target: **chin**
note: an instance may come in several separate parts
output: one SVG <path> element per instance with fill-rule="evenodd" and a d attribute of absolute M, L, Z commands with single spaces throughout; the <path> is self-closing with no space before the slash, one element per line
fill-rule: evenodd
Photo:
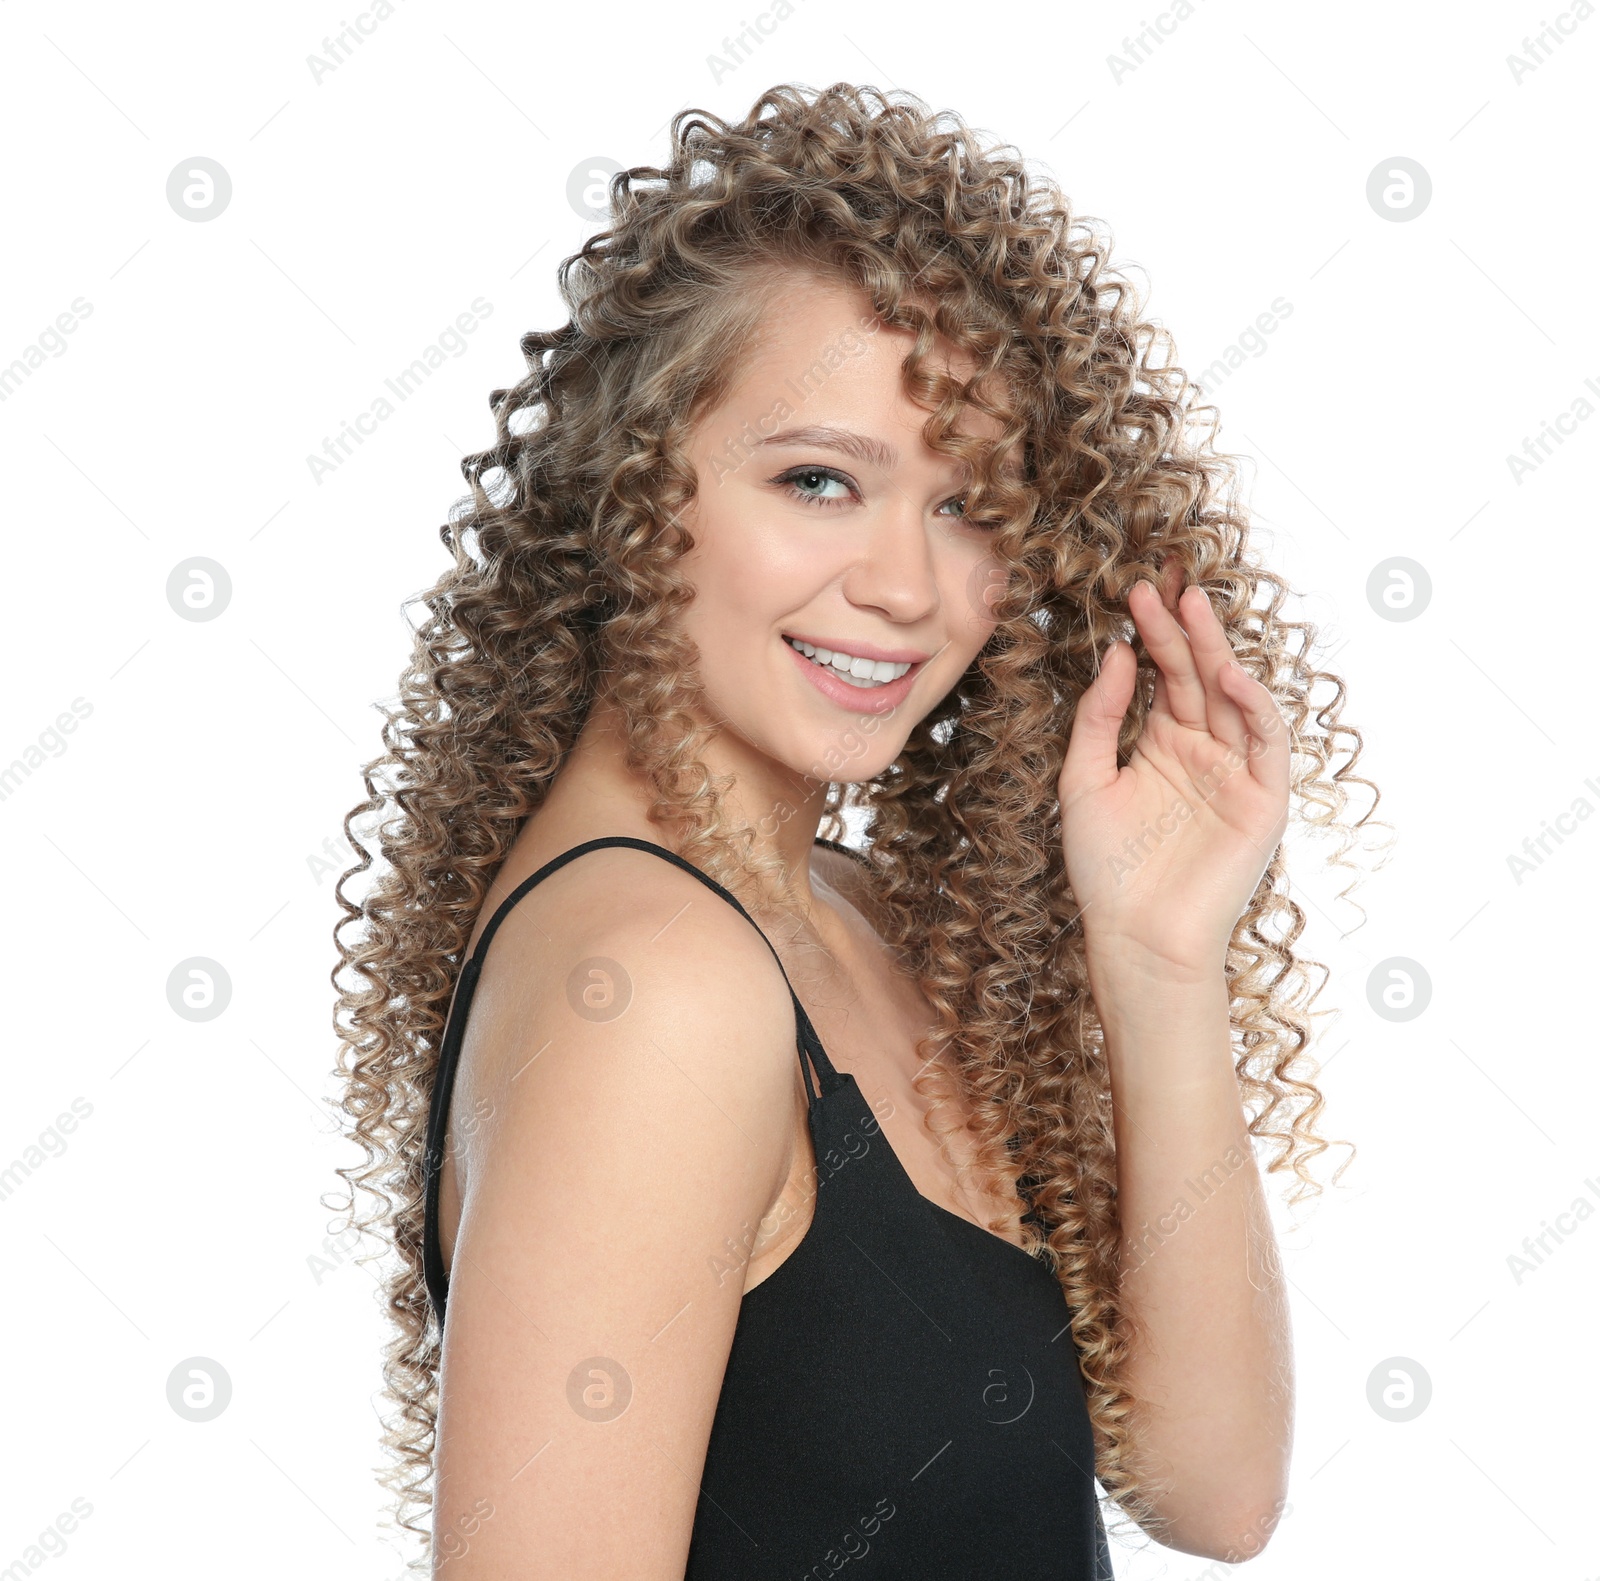
<path fill-rule="evenodd" d="M 723 725 L 752 750 L 788 772 L 800 784 L 796 793 L 803 795 L 820 784 L 868 782 L 883 773 L 902 751 L 912 724 L 899 714 L 887 716 L 842 717 L 837 727 L 793 724 L 786 730 L 774 731 L 772 713 L 742 721 L 738 714 L 722 713 Z"/>
<path fill-rule="evenodd" d="M 865 716 L 858 719 L 845 719 L 836 729 L 810 732 L 810 739 L 789 766 L 815 782 L 859 783 L 875 779 L 893 763 L 903 748 L 910 728 L 899 717 Z"/>

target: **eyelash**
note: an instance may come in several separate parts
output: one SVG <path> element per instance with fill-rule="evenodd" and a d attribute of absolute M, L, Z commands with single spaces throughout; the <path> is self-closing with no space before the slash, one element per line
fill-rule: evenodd
<path fill-rule="evenodd" d="M 846 485 L 855 495 L 856 491 L 849 477 L 832 468 L 816 465 L 801 465 L 787 470 L 770 481 L 775 484 L 784 485 L 788 496 L 800 503 L 810 504 L 823 508 L 842 506 L 846 501 L 838 499 L 826 499 L 799 491 L 794 485 L 794 480 L 806 476 L 815 475 Z M 959 501 L 965 506 L 965 496 L 951 496 Z"/>

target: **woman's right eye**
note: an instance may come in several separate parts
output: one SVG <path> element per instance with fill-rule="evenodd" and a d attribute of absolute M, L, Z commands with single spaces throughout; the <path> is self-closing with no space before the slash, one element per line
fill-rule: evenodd
<path fill-rule="evenodd" d="M 824 507 L 842 504 L 852 491 L 849 481 L 844 475 L 829 468 L 817 466 L 799 466 L 782 473 L 772 480 L 774 484 L 783 485 L 790 497 L 798 501 Z M 845 491 L 843 495 L 824 496 L 811 490 L 829 483 L 836 484 Z"/>

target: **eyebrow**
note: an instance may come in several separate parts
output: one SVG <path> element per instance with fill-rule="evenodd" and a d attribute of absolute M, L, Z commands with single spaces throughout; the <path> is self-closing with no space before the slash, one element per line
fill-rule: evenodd
<path fill-rule="evenodd" d="M 898 463 L 898 452 L 894 446 L 882 440 L 858 434 L 850 430 L 824 425 L 816 425 L 782 430 L 761 440 L 761 446 L 812 446 L 840 451 L 884 471 L 892 471 Z"/>
<path fill-rule="evenodd" d="M 812 425 L 782 430 L 759 441 L 760 446 L 808 446 L 831 449 L 850 455 L 885 472 L 893 471 L 899 460 L 897 449 L 890 443 L 846 429 L 828 425 Z M 1017 466 L 1013 462 L 1007 471 L 1014 474 Z"/>

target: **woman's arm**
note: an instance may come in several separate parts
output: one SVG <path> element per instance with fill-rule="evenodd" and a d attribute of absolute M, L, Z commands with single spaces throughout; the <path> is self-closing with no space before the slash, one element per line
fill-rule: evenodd
<path fill-rule="evenodd" d="M 793 1009 L 781 975 L 759 935 L 731 906 L 704 903 L 704 887 L 656 859 L 619 851 L 598 853 L 551 879 L 510 915 L 477 987 L 471 1053 L 457 1097 L 488 1118 L 465 1141 L 465 1201 L 453 1247 L 441 1369 L 434 1524 L 435 1575 L 462 1581 L 541 1574 L 623 1581 L 667 1581 L 684 1573 L 709 1435 L 742 1298 L 742 1276 L 722 1277 L 716 1257 L 771 1208 L 792 1162 L 796 1076 Z M 623 1013 L 597 1018 L 583 1013 L 582 982 L 596 957 L 619 963 L 632 989 Z"/>
<path fill-rule="evenodd" d="M 1283 1507 L 1292 1432 L 1292 1357 L 1284 1283 L 1233 1066 L 1226 958 L 1233 931 L 1287 827 L 1290 733 L 1270 690 L 1235 664 L 1229 639 L 1203 589 L 1181 591 L 1181 570 L 1165 566 L 1160 588 L 1142 581 L 1129 594 L 1129 610 L 1157 670 L 1150 708 L 1126 764 L 1118 766 L 1119 737 L 1137 678 L 1131 649 L 1114 642 L 1078 707 L 1060 779 L 1064 855 L 1084 934 L 1089 984 L 1104 1033 L 1111 1088 L 1122 1233 L 1121 1292 L 1133 1337 L 1127 1384 L 1147 1405 L 1147 1446 L 1168 1489 L 1151 1500 L 1169 1524 L 1162 1540 L 1182 1550 L 1237 1563 L 1261 1551 Z"/>
<path fill-rule="evenodd" d="M 1111 1081 L 1123 1242 L 1121 1297 L 1138 1339 L 1126 1375 L 1129 1388 L 1149 1405 L 1147 1444 L 1172 1490 L 1158 1505 L 1170 1525 L 1166 1540 L 1180 1550 L 1236 1563 L 1261 1551 L 1281 1514 L 1287 1484 L 1293 1412 L 1293 1371 L 1289 1314 L 1280 1263 L 1231 1061 L 1227 989 L 1221 970 L 1186 977 L 1164 962 L 1141 959 L 1125 948 L 1089 952 L 1090 981 L 1104 1029 Z"/>

